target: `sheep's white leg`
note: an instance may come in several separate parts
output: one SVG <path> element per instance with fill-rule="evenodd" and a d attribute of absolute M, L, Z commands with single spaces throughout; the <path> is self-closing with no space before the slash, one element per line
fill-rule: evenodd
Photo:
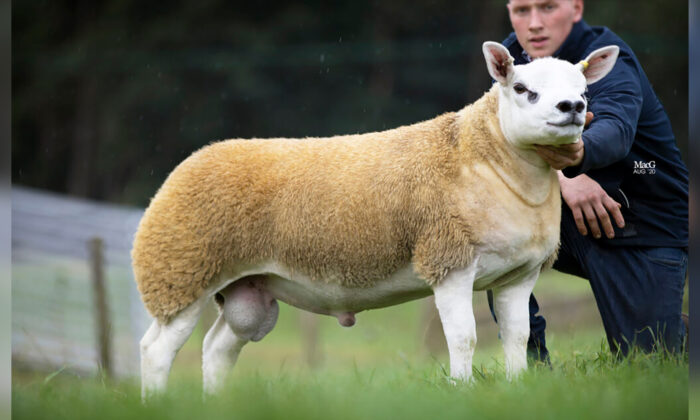
<path fill-rule="evenodd" d="M 529 333 L 529 298 L 540 272 L 539 268 L 527 274 L 522 280 L 497 288 L 493 290 L 494 308 L 498 322 L 501 338 L 503 343 L 505 358 L 506 375 L 509 380 L 516 378 L 522 370 L 527 369 L 527 359 L 526 350 Z"/>
<path fill-rule="evenodd" d="M 472 375 L 472 359 L 477 340 L 475 322 L 472 305 L 473 287 L 476 264 L 472 264 L 469 268 L 449 273 L 441 282 L 433 287 L 436 305 L 439 313 L 447 343 L 450 361 L 450 374 L 452 378 L 470 382 Z"/>
<path fill-rule="evenodd" d="M 141 353 L 141 365 L 142 397 L 144 401 L 153 394 L 161 393 L 165 390 L 168 376 L 174 358 L 176 354 L 191 334 L 199 318 L 204 302 L 200 299 L 186 308 L 177 315 L 167 324 L 160 324 L 155 320 L 140 342 Z"/>
<path fill-rule="evenodd" d="M 227 323 L 222 312 L 206 335 L 203 344 L 202 364 L 203 374 L 203 386 L 205 395 L 209 395 L 217 393 L 221 388 L 228 374 L 235 364 L 241 350 L 247 341 L 236 336 Z"/>
<path fill-rule="evenodd" d="M 217 296 L 217 301 L 221 306 L 221 312 L 215 323 L 205 337 L 202 362 L 204 389 L 205 394 L 213 394 L 219 391 L 229 373 L 234 365 L 243 346 L 249 341 L 259 341 L 272 330 L 277 320 L 279 311 L 278 303 L 267 290 L 264 276 L 254 276 L 239 280 L 231 284 L 219 292 Z"/>

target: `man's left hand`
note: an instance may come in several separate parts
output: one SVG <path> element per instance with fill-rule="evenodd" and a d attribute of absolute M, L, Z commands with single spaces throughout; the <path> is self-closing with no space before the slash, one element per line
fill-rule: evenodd
<path fill-rule="evenodd" d="M 536 153 L 553 168 L 557 170 L 560 170 L 570 166 L 576 166 L 580 164 L 583 159 L 584 149 L 583 140 L 579 139 L 576 143 L 554 146 L 535 145 Z"/>

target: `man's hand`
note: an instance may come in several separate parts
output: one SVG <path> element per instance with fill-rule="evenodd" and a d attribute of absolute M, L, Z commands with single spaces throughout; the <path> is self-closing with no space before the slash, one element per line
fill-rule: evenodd
<path fill-rule="evenodd" d="M 620 210 L 621 205 L 609 196 L 596 181 L 584 174 L 578 176 L 574 178 L 567 178 L 559 171 L 559 177 L 562 195 L 566 203 L 572 211 L 575 222 L 579 231 L 583 236 L 587 235 L 586 222 L 590 228 L 591 232 L 596 239 L 601 238 L 601 231 L 598 222 L 599 220 L 607 237 L 611 239 L 615 236 L 610 217 L 611 214 L 618 228 L 623 228 L 625 224 L 624 219 Z"/>
<path fill-rule="evenodd" d="M 583 159 L 584 153 L 584 145 L 582 139 L 580 139 L 575 143 L 557 146 L 551 146 L 535 145 L 536 153 L 553 168 L 557 170 L 560 170 L 570 166 L 576 166 L 580 164 Z M 586 112 L 585 126 L 588 126 L 593 118 L 593 112 Z"/>
<path fill-rule="evenodd" d="M 576 166 L 580 164 L 583 159 L 584 149 L 583 142 L 580 138 L 576 143 L 568 144 L 557 146 L 551 146 L 535 145 L 535 149 L 538 155 L 544 160 L 553 168 L 557 170 L 560 170 L 570 166 Z"/>

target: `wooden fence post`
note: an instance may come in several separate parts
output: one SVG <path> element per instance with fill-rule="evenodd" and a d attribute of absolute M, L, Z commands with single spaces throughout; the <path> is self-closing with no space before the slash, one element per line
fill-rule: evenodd
<path fill-rule="evenodd" d="M 97 346 L 99 357 L 99 366 L 107 377 L 111 378 L 113 374 L 111 359 L 111 339 L 110 330 L 109 311 L 107 303 L 104 273 L 103 244 L 102 238 L 94 237 L 88 243 L 90 258 L 91 279 L 93 284 Z"/>

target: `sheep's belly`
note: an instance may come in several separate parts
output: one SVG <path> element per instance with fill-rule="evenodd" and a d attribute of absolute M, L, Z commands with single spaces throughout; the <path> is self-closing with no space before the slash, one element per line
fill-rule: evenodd
<path fill-rule="evenodd" d="M 371 287 L 347 287 L 339 284 L 314 280 L 300 273 L 292 271 L 276 262 L 237 268 L 234 273 L 223 274 L 210 291 L 212 295 L 237 279 L 256 275 L 258 284 L 262 287 L 273 297 L 295 307 L 311 312 L 337 316 L 344 313 L 353 313 L 365 310 L 390 306 L 432 295 L 432 290 L 426 281 L 417 275 L 411 264 L 401 268 L 387 278 L 378 280 Z M 515 254 L 507 253 L 484 252 L 476 258 L 477 272 L 474 284 L 474 290 L 482 290 L 503 285 L 511 281 L 519 279 L 528 272 L 540 266 L 547 253 L 526 248 Z"/>
<path fill-rule="evenodd" d="M 250 267 L 235 277 L 245 277 L 251 275 L 264 275 L 264 287 L 273 297 L 295 307 L 315 313 L 333 315 L 345 312 L 357 312 L 365 310 L 390 306 L 421 298 L 432 294 L 432 290 L 428 284 L 414 273 L 413 267 L 409 265 L 398 270 L 388 278 L 379 280 L 372 287 L 347 287 L 337 284 L 320 281 L 314 281 L 302 274 L 296 272 L 292 273 L 287 269 L 277 264 L 266 264 L 256 267 Z M 230 277 L 222 282 L 219 287 L 222 287 L 232 279 Z"/>

